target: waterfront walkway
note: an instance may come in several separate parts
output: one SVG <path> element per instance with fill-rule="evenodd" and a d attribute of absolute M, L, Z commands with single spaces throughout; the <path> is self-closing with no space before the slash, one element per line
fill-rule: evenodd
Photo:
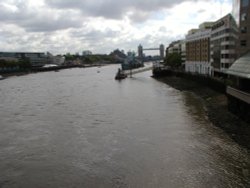
<path fill-rule="evenodd" d="M 124 71 L 124 73 L 128 76 L 132 74 L 132 75 L 147 71 L 152 70 L 153 67 L 151 63 L 147 63 L 144 67 L 135 69 L 129 70 Z"/>

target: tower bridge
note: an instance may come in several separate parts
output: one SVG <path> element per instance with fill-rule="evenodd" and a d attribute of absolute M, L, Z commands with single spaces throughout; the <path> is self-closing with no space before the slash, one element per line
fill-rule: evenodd
<path fill-rule="evenodd" d="M 143 51 L 159 51 L 159 56 L 160 54 L 161 59 L 164 59 L 165 52 L 165 48 L 163 44 L 160 45 L 159 48 L 154 47 L 150 48 L 142 48 L 144 47 L 140 44 L 138 47 L 138 54 L 139 58 L 143 59 L 144 55 L 143 57 Z"/>
<path fill-rule="evenodd" d="M 143 51 L 149 51 L 156 50 L 160 50 L 160 48 L 147 48 L 145 49 L 144 47 Z"/>

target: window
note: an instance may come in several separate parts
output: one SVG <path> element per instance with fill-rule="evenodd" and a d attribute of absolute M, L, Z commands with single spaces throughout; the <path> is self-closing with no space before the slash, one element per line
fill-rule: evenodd
<path fill-rule="evenodd" d="M 247 46 L 247 41 L 245 40 L 241 40 L 240 42 L 241 46 Z"/>
<path fill-rule="evenodd" d="M 241 26 L 241 33 L 247 33 L 247 27 L 243 26 L 242 28 Z"/>
<path fill-rule="evenodd" d="M 245 7 L 249 5 L 249 0 L 241 0 L 241 3 L 242 7 Z"/>
<path fill-rule="evenodd" d="M 247 20 L 247 14 L 246 13 L 242 13 L 241 16 L 241 21 L 243 21 Z"/>

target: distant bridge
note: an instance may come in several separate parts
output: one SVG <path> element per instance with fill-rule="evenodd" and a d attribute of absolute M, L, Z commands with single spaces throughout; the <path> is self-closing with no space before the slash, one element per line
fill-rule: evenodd
<path fill-rule="evenodd" d="M 147 51 L 160 50 L 160 48 L 145 48 L 147 49 L 143 48 L 143 51 Z"/>
<path fill-rule="evenodd" d="M 159 56 L 160 54 L 161 59 L 164 59 L 165 53 L 165 48 L 163 44 L 162 44 L 158 47 L 160 48 L 154 48 L 156 47 L 150 48 L 143 48 L 143 46 L 141 45 L 138 46 L 138 55 L 140 59 L 143 59 L 144 57 L 143 51 L 159 51 Z"/>

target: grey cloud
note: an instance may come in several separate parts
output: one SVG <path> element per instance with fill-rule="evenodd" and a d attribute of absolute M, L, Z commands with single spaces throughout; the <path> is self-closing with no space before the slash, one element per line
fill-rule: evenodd
<path fill-rule="evenodd" d="M 171 23 L 163 23 L 159 28 L 156 27 L 153 32 L 144 29 L 144 24 L 131 24 L 132 22 L 141 23 L 150 18 L 157 19 L 162 16 L 167 16 L 160 13 L 154 18 L 156 12 L 162 9 L 170 9 L 177 4 L 186 1 L 196 1 L 194 0 L 178 0 L 174 1 L 166 0 L 35 0 L 0 0 L 0 49 L 5 50 L 14 49 L 18 51 L 50 51 L 54 53 L 60 53 L 81 51 L 81 49 L 89 49 L 94 52 L 107 53 L 118 47 L 128 50 L 136 50 L 140 43 L 145 47 L 157 47 L 160 43 L 167 44 L 172 41 L 184 37 L 175 35 L 177 34 L 171 30 Z M 100 17 L 119 20 L 125 17 L 130 19 L 131 22 L 127 22 L 127 19 L 120 21 L 108 21 L 100 25 L 96 25 L 95 20 L 96 17 Z M 5 6 L 6 3 L 17 7 L 14 10 Z M 47 4 L 35 6 L 35 2 L 44 2 Z M 114 27 L 107 25 L 108 23 L 113 24 L 114 22 Z M 28 5 L 32 1 L 33 6 Z M 97 19 L 99 23 L 103 19 Z M 175 19 L 173 22 L 177 22 Z"/>
<path fill-rule="evenodd" d="M 11 31 L 1 30 L 0 29 L 0 34 L 1 38 L 8 38 L 13 36 L 13 33 Z"/>
<path fill-rule="evenodd" d="M 73 0 L 69 1 L 55 0 L 44 0 L 50 6 L 59 9 L 77 9 L 82 11 L 86 15 L 94 17 L 101 17 L 115 19 L 120 19 L 125 16 L 127 12 L 132 11 L 134 13 L 131 18 L 132 20 L 135 19 L 135 21 L 144 21 L 142 15 L 145 15 L 153 11 L 165 8 L 170 8 L 175 5 L 184 2 L 188 0 L 174 0 L 176 1 L 168 0 L 152 0 L 154 1 L 148 0 L 95 0 L 97 1 L 91 0 Z M 190 1 L 196 1 L 194 0 L 189 0 Z"/>
<path fill-rule="evenodd" d="M 29 19 L 21 22 L 19 25 L 25 28 L 26 28 L 27 31 L 38 32 L 48 32 L 53 31 L 75 27 L 77 27 L 75 28 L 82 26 L 79 23 L 66 17 L 67 18 L 55 18 L 43 17 L 38 17 L 34 19 Z"/>
<path fill-rule="evenodd" d="M 139 11 L 139 10 L 135 12 L 131 15 L 129 17 L 133 22 L 138 23 L 143 22 L 148 19 L 150 15 L 149 13 L 144 11 Z"/>
<path fill-rule="evenodd" d="M 0 2 L 0 22 L 9 23 L 17 25 L 23 28 L 28 31 L 35 32 L 43 32 L 52 31 L 70 28 L 74 28 L 81 27 L 82 23 L 80 17 L 81 16 L 77 17 L 76 13 L 72 13 L 70 10 L 60 11 L 44 9 L 38 10 L 31 9 L 26 5 L 24 1 L 18 1 L 18 3 L 14 5 L 17 7 L 17 11 L 13 11 L 8 9 Z"/>
<path fill-rule="evenodd" d="M 85 15 L 96 17 L 102 17 L 109 18 L 120 19 L 123 14 L 126 10 L 127 8 L 126 3 L 127 5 L 126 1 L 119 1 L 105 0 L 107 1 L 101 0 L 96 1 L 90 0 L 83 1 L 79 0 L 64 1 L 56 0 L 45 0 L 46 3 L 50 6 L 54 8 L 61 9 L 78 9 L 82 11 Z"/>
<path fill-rule="evenodd" d="M 99 41 L 108 39 L 112 39 L 118 36 L 119 35 L 119 31 L 115 31 L 111 29 L 106 29 L 103 31 L 95 29 L 88 29 L 90 30 L 84 29 L 78 29 L 80 30 L 75 30 L 70 33 L 71 38 L 72 37 L 79 38 L 84 41 Z"/>

